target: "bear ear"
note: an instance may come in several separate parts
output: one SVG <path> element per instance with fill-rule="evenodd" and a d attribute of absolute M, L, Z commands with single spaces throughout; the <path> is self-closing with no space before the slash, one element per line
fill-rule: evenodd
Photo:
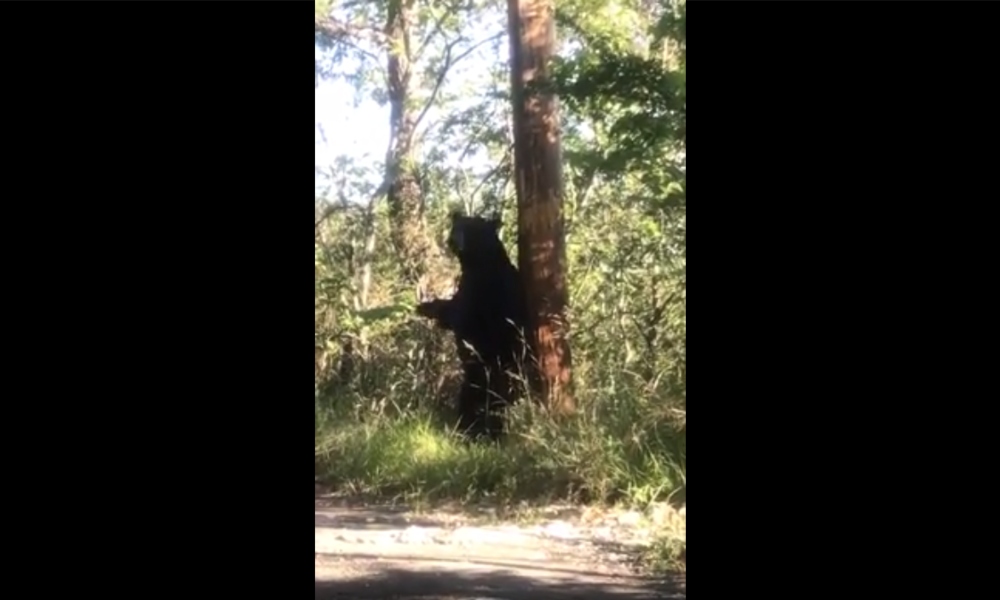
<path fill-rule="evenodd" d="M 460 208 L 456 208 L 451 211 L 449 216 L 451 221 L 456 221 L 465 216 Z"/>
<path fill-rule="evenodd" d="M 502 218 L 498 215 L 490 217 L 486 220 L 492 228 L 496 231 L 500 230 L 502 226 Z"/>

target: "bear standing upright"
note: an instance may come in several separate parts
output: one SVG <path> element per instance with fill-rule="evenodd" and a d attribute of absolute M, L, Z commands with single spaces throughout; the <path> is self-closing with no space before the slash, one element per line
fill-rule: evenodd
<path fill-rule="evenodd" d="M 518 384 L 510 373 L 518 373 L 524 358 L 524 331 L 527 314 L 521 280 L 499 237 L 500 220 L 466 216 L 453 212 L 448 247 L 460 262 L 461 270 L 458 289 L 452 298 L 421 303 L 416 310 L 419 315 L 433 319 L 442 328 L 454 332 L 459 357 L 463 367 L 463 380 L 457 403 L 460 429 L 472 437 L 488 436 L 494 439 L 502 433 L 505 408 L 516 399 Z"/>

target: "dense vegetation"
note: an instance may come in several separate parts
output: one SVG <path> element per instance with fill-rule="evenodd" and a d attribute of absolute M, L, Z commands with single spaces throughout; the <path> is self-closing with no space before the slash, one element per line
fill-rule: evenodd
<path fill-rule="evenodd" d="M 449 432 L 450 410 L 459 377 L 452 339 L 412 313 L 418 294 L 448 295 L 458 266 L 442 249 L 448 212 L 455 207 L 501 212 L 510 256 L 516 256 L 517 210 L 513 197 L 506 4 L 490 0 L 337 0 L 317 3 L 317 84 L 336 79 L 352 82 L 359 99 L 381 103 L 393 134 L 386 157 L 365 157 L 346 151 L 330 165 L 317 165 L 316 292 L 316 475 L 346 491 L 424 499 L 575 500 L 591 502 L 684 503 L 686 430 L 685 127 L 685 4 L 679 0 L 569 0 L 559 3 L 556 17 L 560 51 L 554 71 L 561 112 L 572 365 L 577 412 L 556 420 L 537 404 L 523 403 L 513 411 L 510 437 L 500 446 L 466 444 Z"/>

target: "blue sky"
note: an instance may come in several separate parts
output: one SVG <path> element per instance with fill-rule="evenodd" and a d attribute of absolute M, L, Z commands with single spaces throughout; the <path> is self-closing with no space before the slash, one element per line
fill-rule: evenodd
<path fill-rule="evenodd" d="M 358 157 L 369 154 L 380 159 L 384 157 L 389 139 L 389 120 L 388 107 L 381 107 L 370 99 L 363 100 L 358 107 L 354 107 L 354 91 L 351 85 L 344 81 L 321 80 L 315 91 L 315 119 L 317 126 L 315 134 L 315 155 L 317 168 L 328 166 L 338 154 L 347 154 Z M 326 144 L 321 137 L 319 125 L 326 134 Z"/>
<path fill-rule="evenodd" d="M 315 163 L 318 168 L 328 168 L 338 156 L 346 155 L 358 160 L 371 160 L 376 162 L 384 160 L 389 140 L 389 106 L 380 106 L 373 100 L 365 98 L 355 106 L 355 92 L 351 85 L 344 81 L 321 80 L 315 91 Z M 475 91 L 484 91 L 484 83 L 489 79 L 489 68 L 500 60 L 506 61 L 507 47 L 505 38 L 496 45 L 485 44 L 450 69 L 443 91 L 455 93 L 464 88 L 474 93 L 466 100 L 450 104 L 449 110 L 457 110 L 459 106 L 477 102 Z M 468 27 L 462 32 L 469 45 L 484 40 L 504 30 L 504 14 L 483 14 L 483 20 Z M 486 156 L 467 157 L 461 164 L 474 171 L 490 168 Z M 420 127 L 431 125 L 442 117 L 444 111 L 432 107 Z M 325 135 L 325 143 L 320 134 L 320 125 Z M 316 57 L 320 60 L 320 51 L 317 46 Z"/>

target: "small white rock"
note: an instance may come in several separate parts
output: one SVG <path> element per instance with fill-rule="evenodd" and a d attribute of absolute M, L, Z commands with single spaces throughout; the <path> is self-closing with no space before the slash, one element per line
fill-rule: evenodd
<path fill-rule="evenodd" d="M 641 514 L 635 511 L 628 511 L 617 516 L 617 521 L 620 525 L 631 526 L 637 525 L 641 522 L 642 516 Z"/>
<path fill-rule="evenodd" d="M 424 528 L 417 526 L 411 526 L 400 532 L 397 538 L 399 542 L 406 543 L 419 544 L 427 542 L 428 533 Z"/>
<path fill-rule="evenodd" d="M 545 536 L 560 539 L 568 539 L 580 537 L 572 525 L 565 521 L 554 521 L 549 523 L 545 526 L 543 531 Z"/>

